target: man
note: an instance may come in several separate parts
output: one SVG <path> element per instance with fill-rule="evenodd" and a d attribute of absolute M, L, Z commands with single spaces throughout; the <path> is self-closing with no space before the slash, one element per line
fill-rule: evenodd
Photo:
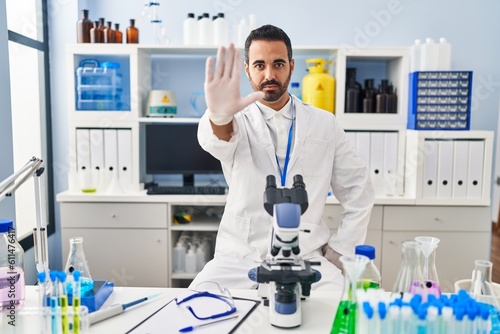
<path fill-rule="evenodd" d="M 198 138 L 201 146 L 221 161 L 225 177 L 229 187 L 226 206 L 217 237 L 215 256 L 191 284 L 193 288 L 202 281 L 216 281 L 225 287 L 236 288 L 253 288 L 257 285 L 247 277 L 248 270 L 259 265 L 268 253 L 272 218 L 263 208 L 263 195 L 267 175 L 275 175 L 278 185 L 289 188 L 293 185 L 293 175 L 302 175 L 308 193 L 309 207 L 301 217 L 301 229 L 308 229 L 310 233 L 300 233 L 299 238 L 302 258 L 321 262 L 321 266 L 314 268 L 322 273 L 322 281 L 313 284 L 312 288 L 341 289 L 343 280 L 339 258 L 343 254 L 352 254 L 356 245 L 364 242 L 373 201 L 374 193 L 366 166 L 349 144 L 343 131 L 339 126 L 333 114 L 305 104 L 288 94 L 287 90 L 294 67 L 290 40 L 284 31 L 271 25 L 266 25 L 251 32 L 245 43 L 245 71 L 255 92 L 246 97 L 240 97 L 241 52 L 232 46 L 219 48 L 214 71 L 212 58 L 207 59 L 206 67 L 205 94 L 208 108 L 199 125 Z M 322 220 L 324 206 L 330 186 L 344 209 L 342 223 L 337 232 L 331 237 L 327 226 Z"/>

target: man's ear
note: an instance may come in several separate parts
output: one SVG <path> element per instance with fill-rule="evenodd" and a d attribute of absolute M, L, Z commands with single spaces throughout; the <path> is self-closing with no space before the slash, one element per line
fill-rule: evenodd
<path fill-rule="evenodd" d="M 247 62 L 244 62 L 245 73 L 246 73 L 247 78 L 249 78 L 249 67 Z"/>

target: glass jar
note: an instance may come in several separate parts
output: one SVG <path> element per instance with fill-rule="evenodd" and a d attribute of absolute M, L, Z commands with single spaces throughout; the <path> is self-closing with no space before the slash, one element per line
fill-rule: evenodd
<path fill-rule="evenodd" d="M 135 21 L 134 19 L 130 19 L 130 25 L 126 30 L 126 41 L 128 44 L 133 43 L 137 44 L 138 42 L 139 44 L 139 32 L 137 28 L 135 26 Z"/>
<path fill-rule="evenodd" d="M 82 11 L 82 17 L 81 19 L 77 21 L 77 42 L 80 43 L 89 43 L 91 42 L 90 37 L 90 30 L 91 30 L 93 26 L 93 22 L 88 19 L 89 10 L 85 9 L 83 10 Z"/>

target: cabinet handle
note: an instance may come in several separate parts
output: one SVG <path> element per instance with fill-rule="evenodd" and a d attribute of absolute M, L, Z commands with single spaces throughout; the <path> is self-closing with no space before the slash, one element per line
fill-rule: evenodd
<path fill-rule="evenodd" d="M 112 218 L 116 218 L 116 214 L 112 214 L 111 217 Z"/>
<path fill-rule="evenodd" d="M 442 222 L 442 220 L 440 218 L 436 217 L 434 219 L 435 222 Z"/>
<path fill-rule="evenodd" d="M 157 239 L 157 243 L 161 243 L 162 240 L 161 239 Z"/>
<path fill-rule="evenodd" d="M 394 241 L 390 240 L 389 243 L 391 245 L 396 245 L 396 243 Z"/>

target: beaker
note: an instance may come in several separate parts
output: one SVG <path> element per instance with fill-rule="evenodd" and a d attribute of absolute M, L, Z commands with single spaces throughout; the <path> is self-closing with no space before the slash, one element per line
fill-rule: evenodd
<path fill-rule="evenodd" d="M 407 240 L 402 242 L 401 264 L 397 279 L 393 288 L 393 293 L 399 294 L 399 297 L 402 297 L 404 293 L 421 294 L 426 300 L 426 291 L 422 272 L 420 259 L 421 253 L 421 244 L 414 240 Z"/>
<path fill-rule="evenodd" d="M 345 278 L 342 297 L 337 309 L 337 311 L 331 331 L 331 334 L 348 334 L 355 333 L 356 315 L 357 306 L 356 297 L 357 282 L 358 282 L 368 262 L 370 261 L 368 257 L 363 255 L 343 255 L 339 258 L 343 265 Z"/>
<path fill-rule="evenodd" d="M 496 295 L 492 283 L 492 269 L 493 263 L 487 260 L 475 260 L 475 268 L 473 272 L 470 290 L 469 292 L 473 295 L 482 295 L 496 297 Z"/>
<path fill-rule="evenodd" d="M 69 238 L 70 245 L 70 249 L 67 262 L 65 268 L 65 272 L 72 277 L 72 273 L 76 270 L 80 271 L 81 275 L 80 282 L 81 280 L 81 296 L 84 296 L 85 294 L 93 289 L 94 283 L 90 273 L 84 252 L 83 247 L 83 238 L 81 237 Z M 68 287 L 68 294 L 71 294 L 71 283 Z"/>
<path fill-rule="evenodd" d="M 423 258 L 422 272 L 426 288 L 427 288 L 427 293 L 434 295 L 439 298 L 441 294 L 441 290 L 440 286 L 437 272 L 435 264 L 435 260 L 436 250 L 438 245 L 440 241 L 438 238 L 426 236 L 419 236 L 414 239 L 421 244 L 421 250 L 423 255 L 422 260 Z"/>

